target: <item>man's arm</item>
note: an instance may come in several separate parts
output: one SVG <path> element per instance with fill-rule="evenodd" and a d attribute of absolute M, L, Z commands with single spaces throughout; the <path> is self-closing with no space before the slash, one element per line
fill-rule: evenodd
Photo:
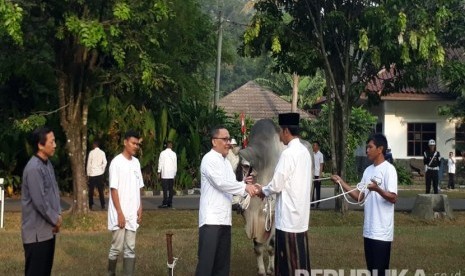
<path fill-rule="evenodd" d="M 374 191 L 381 195 L 385 200 L 391 203 L 395 204 L 397 200 L 397 194 L 383 190 L 380 186 L 375 183 L 370 183 L 367 188 L 371 191 Z"/>
<path fill-rule="evenodd" d="M 87 176 L 89 176 L 90 173 L 93 156 L 93 151 L 89 152 L 87 163 L 86 172 L 87 172 Z"/>
<path fill-rule="evenodd" d="M 121 208 L 119 197 L 118 190 L 114 188 L 111 188 L 111 195 L 113 204 L 117 212 L 118 218 L 118 227 L 122 229 L 125 227 L 126 220 Z"/>
<path fill-rule="evenodd" d="M 360 201 L 364 199 L 365 195 L 366 194 L 362 193 L 357 189 L 353 190 L 353 188 L 346 183 L 341 177 L 337 175 L 333 175 L 331 178 L 333 182 L 338 183 L 340 183 L 342 187 L 345 192 L 352 190 L 349 194 L 354 200 Z"/>
<path fill-rule="evenodd" d="M 107 165 L 107 161 L 105 152 L 102 151 L 102 168 L 104 172 L 105 170 Z"/>
<path fill-rule="evenodd" d="M 137 223 L 139 223 L 140 225 L 142 218 L 142 210 L 143 210 L 142 206 L 142 202 L 140 199 L 140 205 L 137 212 Z M 142 191 L 143 189 L 144 188 L 139 189 Z"/>

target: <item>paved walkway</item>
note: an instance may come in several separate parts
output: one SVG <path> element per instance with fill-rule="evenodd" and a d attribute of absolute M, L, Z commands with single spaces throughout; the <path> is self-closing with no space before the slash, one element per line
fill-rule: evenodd
<path fill-rule="evenodd" d="M 199 201 L 200 195 L 185 195 L 183 196 L 175 196 L 173 199 L 173 208 L 180 210 L 197 210 L 199 207 Z M 148 197 L 144 196 L 142 199 L 144 210 L 158 210 L 158 205 L 160 205 L 162 201 L 162 196 L 156 196 Z M 401 198 L 400 197 L 394 208 L 398 211 L 411 211 L 414 205 L 415 198 Z M 5 198 L 5 211 L 21 212 L 21 208 L 20 199 Z M 453 210 L 465 210 L 465 199 L 448 199 Z M 335 205 L 334 199 L 326 201 L 320 203 L 320 210 L 333 210 Z M 334 195 L 334 189 L 332 188 L 322 187 L 322 198 L 327 198 Z M 63 210 L 67 210 L 70 206 L 72 202 L 72 198 L 68 197 L 62 197 L 61 202 Z M 362 210 L 363 207 L 356 205 L 349 205 L 349 209 L 358 210 Z M 99 211 L 99 202 L 97 198 L 93 201 L 97 204 L 95 206 Z"/>

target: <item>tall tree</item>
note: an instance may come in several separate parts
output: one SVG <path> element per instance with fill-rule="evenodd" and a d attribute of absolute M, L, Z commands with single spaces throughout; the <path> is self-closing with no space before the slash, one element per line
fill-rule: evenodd
<path fill-rule="evenodd" d="M 256 55 L 264 50 L 272 53 L 278 65 L 293 68 L 298 72 L 304 68 L 320 68 L 325 71 L 326 83 L 326 96 L 329 101 L 331 151 L 333 166 L 338 174 L 345 175 L 346 154 L 351 107 L 355 105 L 370 80 L 380 77 L 382 68 L 390 74 L 396 75 L 402 71 L 402 78 L 396 80 L 396 88 L 403 84 L 412 84 L 417 86 L 423 84 L 431 72 L 438 73 L 431 69 L 436 65 L 443 65 L 445 58 L 444 44 L 438 39 L 440 34 L 457 11 L 460 1 L 405 1 L 397 0 L 375 1 L 344 1 L 338 0 L 330 1 L 316 0 L 291 1 L 279 0 L 262 0 L 255 2 L 256 13 L 251 23 L 251 27 L 246 31 L 243 49 L 245 54 Z"/>
<path fill-rule="evenodd" d="M 66 137 L 66 148 L 71 162 L 74 198 L 72 210 L 77 213 L 87 212 L 86 180 L 84 167 L 87 142 L 88 107 L 95 92 L 101 89 L 108 91 L 130 92 L 140 88 L 155 89 L 161 86 L 164 80 L 160 72 L 162 66 L 156 62 L 156 58 L 148 55 L 150 49 L 159 46 L 158 35 L 160 31 L 157 27 L 159 22 L 165 20 L 169 15 L 169 9 L 163 0 L 126 1 L 10 1 L 23 9 L 22 30 L 25 38 L 23 46 L 10 46 L 2 55 L 9 56 L 14 59 L 23 55 L 37 58 L 24 62 L 35 65 L 39 70 L 51 70 L 55 75 L 54 87 L 48 87 L 58 94 L 59 114 L 61 124 Z"/>

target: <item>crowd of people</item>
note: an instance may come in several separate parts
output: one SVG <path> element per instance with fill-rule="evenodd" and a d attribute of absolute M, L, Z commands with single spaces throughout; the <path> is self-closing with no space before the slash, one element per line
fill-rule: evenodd
<path fill-rule="evenodd" d="M 274 195 L 276 199 L 275 210 L 275 275 L 293 275 L 297 271 L 311 271 L 308 233 L 311 205 L 319 209 L 319 203 L 310 203 L 321 198 L 321 182 L 317 180 L 323 175 L 324 158 L 318 141 L 313 142 L 311 151 L 299 140 L 299 113 L 285 113 L 279 115 L 279 139 L 286 147 L 281 153 L 270 183 L 256 183 L 254 176 L 248 175 L 241 181 L 237 180 L 234 167 L 239 165 L 237 154 L 240 148 L 224 126 L 213 127 L 210 134 L 211 150 L 203 156 L 200 167 L 201 187 L 198 227 L 198 261 L 194 275 L 230 275 L 232 210 L 231 205 L 233 196 L 246 196 L 264 198 Z M 54 155 L 56 147 L 54 132 L 48 128 L 42 127 L 33 131 L 31 138 L 34 153 L 24 169 L 22 180 L 22 225 L 21 230 L 25 259 L 25 275 L 50 275 L 53 264 L 56 236 L 62 225 L 62 211 L 60 205 L 59 191 L 53 166 L 49 159 Z M 354 189 L 337 174 L 330 177 L 336 183 L 354 199 L 365 202 L 363 232 L 365 257 L 368 270 L 383 275 L 385 270 L 389 269 L 391 245 L 394 234 L 394 205 L 397 200 L 397 175 L 386 137 L 381 134 L 373 134 L 366 142 L 366 154 L 371 163 L 364 171 L 361 182 L 367 184 L 364 189 Z M 137 132 L 127 131 L 124 135 L 122 151 L 110 163 L 108 175 L 109 197 L 108 208 L 108 229 L 113 233 L 108 256 L 108 275 L 115 275 L 118 257 L 123 254 L 123 270 L 126 275 L 133 275 L 135 268 L 136 232 L 142 220 L 142 205 L 140 191 L 144 186 L 140 163 L 136 156 L 140 145 L 140 137 Z M 94 188 L 98 190 L 101 209 L 105 210 L 104 177 L 107 164 L 106 153 L 99 148 L 99 141 L 95 140 L 88 156 L 87 167 L 89 194 L 89 210 L 94 208 Z M 174 178 L 177 172 L 177 158 L 172 141 L 167 141 L 165 150 L 160 153 L 157 172 L 163 188 L 163 200 L 159 208 L 172 208 Z M 430 192 L 432 186 L 434 193 L 438 193 L 438 174 L 441 159 L 434 140 L 429 140 L 429 150 L 424 152 L 426 194 Z M 448 188 L 455 189 L 454 181 L 456 162 L 453 152 L 449 152 L 448 162 Z"/>

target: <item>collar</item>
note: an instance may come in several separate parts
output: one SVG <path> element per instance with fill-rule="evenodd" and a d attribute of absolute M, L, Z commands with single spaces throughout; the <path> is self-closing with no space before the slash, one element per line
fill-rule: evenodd
<path fill-rule="evenodd" d="M 226 159 L 227 158 L 223 156 L 223 155 L 212 148 L 211 151 L 212 152 L 216 155 L 222 158 L 222 159 Z"/>
<path fill-rule="evenodd" d="M 47 165 L 48 163 L 48 159 L 46 160 L 42 159 L 39 155 L 35 154 L 34 156 L 36 157 L 44 163 L 44 165 Z"/>
<path fill-rule="evenodd" d="M 289 140 L 288 146 L 294 145 L 295 144 L 300 143 L 300 139 L 298 137 L 294 137 L 290 142 Z"/>

